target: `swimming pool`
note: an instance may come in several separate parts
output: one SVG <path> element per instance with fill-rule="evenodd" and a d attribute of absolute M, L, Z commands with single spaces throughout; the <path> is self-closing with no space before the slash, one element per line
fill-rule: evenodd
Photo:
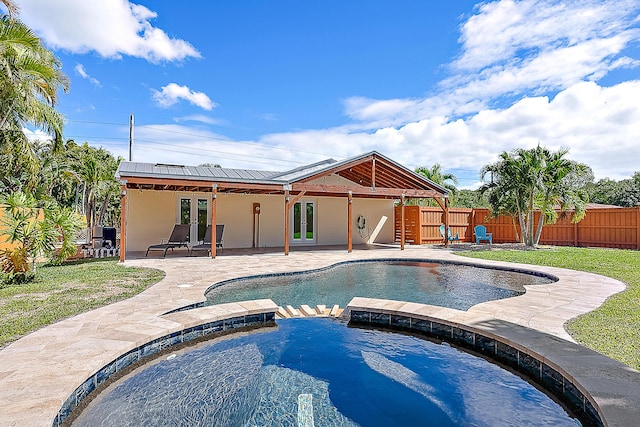
<path fill-rule="evenodd" d="M 237 337 L 218 339 L 178 351 L 139 368 L 127 376 L 113 383 L 94 399 L 72 424 L 78 426 L 166 425 L 265 426 L 329 425 L 336 426 L 402 426 L 414 425 L 535 426 L 574 426 L 578 423 L 562 406 L 520 377 L 484 359 L 464 352 L 452 346 L 402 334 L 348 327 L 342 322 L 330 319 L 291 319 L 278 322 L 278 329 L 263 330 Z"/>
<path fill-rule="evenodd" d="M 225 281 L 214 285 L 206 291 L 207 305 L 228 302 L 267 298 L 282 306 L 289 304 L 293 306 L 323 304 L 329 306 L 337 304 L 344 308 L 354 296 L 397 300 L 435 305 L 464 310 L 482 302 L 516 296 L 525 292 L 524 286 L 551 283 L 553 278 L 521 272 L 451 263 L 432 262 L 420 260 L 405 261 L 395 260 L 343 263 L 321 270 L 291 274 L 278 274 Z"/>

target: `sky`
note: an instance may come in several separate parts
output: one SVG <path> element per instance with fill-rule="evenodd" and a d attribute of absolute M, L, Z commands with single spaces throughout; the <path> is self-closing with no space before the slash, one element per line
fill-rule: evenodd
<path fill-rule="evenodd" d="M 497 160 L 500 152 L 542 145 L 554 150 L 569 148 L 568 158 L 591 166 L 596 178 L 625 179 L 640 169 L 640 0 L 529 0 L 517 1 L 325 0 L 319 3 L 294 0 L 187 1 L 183 2 L 106 0 L 17 0 L 21 18 L 61 60 L 71 83 L 69 92 L 59 96 L 58 109 L 66 116 L 65 138 L 104 148 L 128 161 L 130 114 L 134 116 L 132 161 L 193 165 L 212 163 L 225 167 L 283 171 L 329 158 L 341 160 L 374 150 L 410 168 L 438 164 L 458 178 L 460 188 L 478 188 L 481 167 Z M 29 129 L 30 136 L 41 137 L 39 129 Z"/>

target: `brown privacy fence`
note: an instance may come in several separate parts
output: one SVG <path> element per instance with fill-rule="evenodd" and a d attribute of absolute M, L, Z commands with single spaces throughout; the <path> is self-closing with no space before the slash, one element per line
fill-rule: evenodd
<path fill-rule="evenodd" d="M 596 208 L 588 209 L 585 217 L 577 224 L 570 223 L 574 212 L 567 212 L 554 224 L 544 225 L 539 244 L 566 246 L 591 247 L 604 247 L 640 250 L 640 206 L 631 208 Z M 493 234 L 493 243 L 513 243 L 517 241 L 512 218 L 505 216 L 489 218 L 489 209 L 449 208 L 449 222 L 452 236 L 458 235 L 461 242 L 474 242 L 473 228 L 477 225 L 485 225 L 488 232 Z M 413 206 L 405 206 L 405 242 L 413 244 L 435 244 L 443 241 L 439 228 L 444 222 L 444 211 L 437 207 Z M 400 206 L 395 207 L 395 227 L 396 241 L 400 241 L 401 217 Z M 536 225 L 540 214 L 536 211 L 535 217 Z"/>

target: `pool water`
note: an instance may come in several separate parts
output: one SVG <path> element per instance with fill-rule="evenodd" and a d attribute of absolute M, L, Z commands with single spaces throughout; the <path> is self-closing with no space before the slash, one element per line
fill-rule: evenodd
<path fill-rule="evenodd" d="M 553 282 L 549 278 L 518 272 L 454 264 L 444 264 L 428 262 L 375 261 L 371 262 L 356 262 L 341 264 L 325 270 L 291 275 L 275 275 L 229 281 L 212 286 L 206 294 L 208 304 L 268 298 L 282 306 L 289 304 L 297 307 L 303 304 L 313 306 L 320 304 L 331 306 L 335 304 L 345 307 L 353 297 L 365 297 L 397 300 L 442 306 L 461 310 L 465 310 L 478 303 L 521 295 L 525 290 L 524 286 Z"/>
<path fill-rule="evenodd" d="M 75 426 L 146 426 L 169 425 L 208 426 L 414 426 L 423 425 L 446 426 L 572 426 L 580 425 L 556 402 L 523 379 L 482 358 L 461 351 L 451 346 L 397 333 L 347 327 L 341 320 L 316 318 L 279 320 L 278 327 L 233 337 L 221 338 L 173 353 L 142 367 L 112 384 L 90 403 L 74 422 Z"/>

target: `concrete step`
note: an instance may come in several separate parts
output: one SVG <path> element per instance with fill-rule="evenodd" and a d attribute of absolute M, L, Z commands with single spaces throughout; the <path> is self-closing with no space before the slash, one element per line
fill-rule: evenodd
<path fill-rule="evenodd" d="M 280 306 L 276 312 L 276 316 L 281 319 L 296 317 L 340 317 L 344 310 L 340 308 L 337 304 L 330 309 L 325 305 L 318 305 L 314 308 L 312 308 L 308 305 L 304 304 L 297 309 L 290 305 L 286 305 L 284 308 Z"/>

